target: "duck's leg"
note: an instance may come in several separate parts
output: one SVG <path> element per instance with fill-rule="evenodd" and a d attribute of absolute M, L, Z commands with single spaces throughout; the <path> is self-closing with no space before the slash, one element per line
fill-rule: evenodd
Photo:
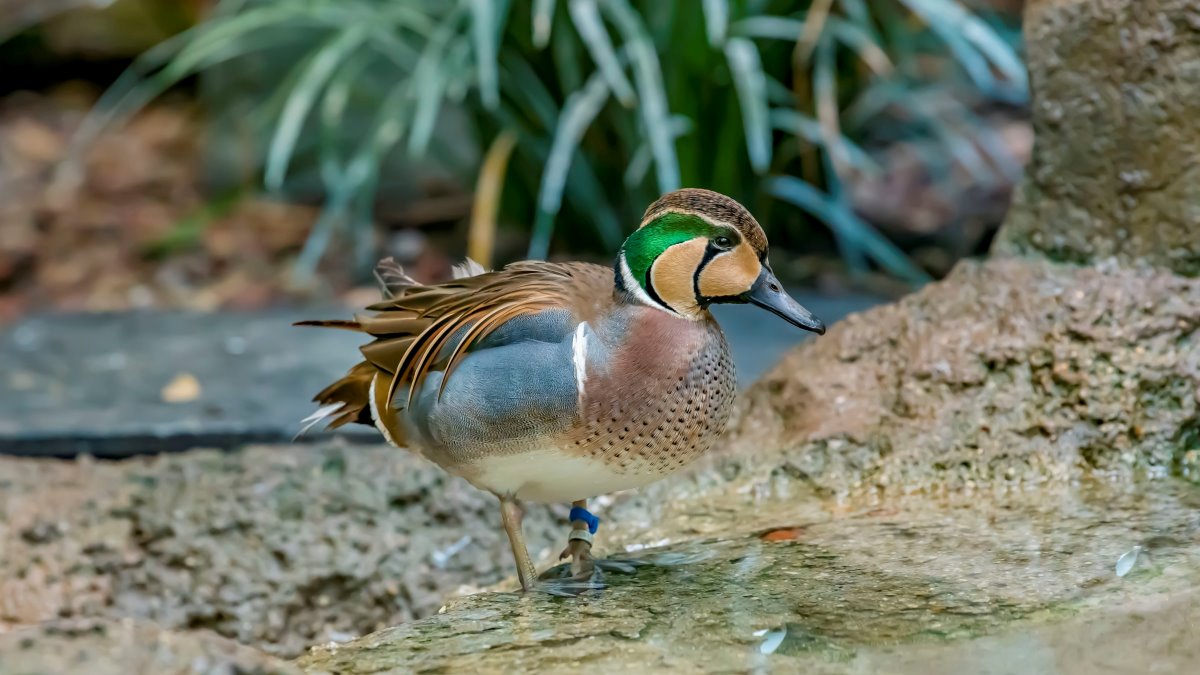
<path fill-rule="evenodd" d="M 566 547 L 560 555 L 559 560 L 571 557 L 571 568 L 572 576 L 578 577 L 590 575 L 595 570 L 595 559 L 591 552 L 593 536 L 598 527 L 599 520 L 586 510 L 586 500 L 579 500 L 572 503 L 570 518 L 571 531 L 568 536 L 568 542 Z"/>
<path fill-rule="evenodd" d="M 638 561 L 595 558 L 591 551 L 593 539 L 599 525 L 599 519 L 587 511 L 587 500 L 580 500 L 572 503 L 570 516 L 572 529 L 568 537 L 567 546 L 561 554 L 560 560 L 570 556 L 572 576 L 578 578 L 591 576 L 596 569 L 616 571 L 626 573 L 633 573 L 636 567 L 644 563 Z"/>
<path fill-rule="evenodd" d="M 538 576 L 524 540 L 522 527 L 523 509 L 515 499 L 500 497 L 502 520 L 511 545 L 523 591 L 527 592 L 536 590 L 555 595 L 569 597 L 578 595 L 586 591 L 604 589 L 604 584 L 588 579 L 583 580 L 569 579 L 540 579 Z"/>
<path fill-rule="evenodd" d="M 502 521 L 510 542 L 523 591 L 532 591 L 538 574 L 529 555 L 523 535 L 522 525 L 523 511 L 521 507 L 515 500 L 501 496 L 500 501 Z"/>

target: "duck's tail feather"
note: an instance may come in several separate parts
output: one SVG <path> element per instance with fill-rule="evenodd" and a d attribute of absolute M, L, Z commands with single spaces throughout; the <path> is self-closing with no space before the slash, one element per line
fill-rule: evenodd
<path fill-rule="evenodd" d="M 297 438 L 318 424 L 325 422 L 325 429 L 335 429 L 350 423 L 357 423 L 375 427 L 370 408 L 370 390 L 371 382 L 378 370 L 368 362 L 361 362 L 353 367 L 349 372 L 316 395 L 313 400 L 321 405 L 313 414 L 300 421 L 302 426 Z"/>
<path fill-rule="evenodd" d="M 401 265 L 396 262 L 394 258 L 390 257 L 378 261 L 374 271 L 375 277 L 380 286 L 383 297 L 387 299 L 394 297 L 401 291 L 410 287 L 421 285 L 417 281 L 407 274 Z"/>
<path fill-rule="evenodd" d="M 338 412 L 345 404 L 340 402 L 326 405 L 320 407 L 313 413 L 300 421 L 301 427 L 292 439 L 293 443 L 315 426 L 323 421 L 327 420 Z"/>
<path fill-rule="evenodd" d="M 463 262 L 452 267 L 452 275 L 453 279 L 462 279 L 481 275 L 487 273 L 487 270 L 479 263 L 468 257 Z"/>

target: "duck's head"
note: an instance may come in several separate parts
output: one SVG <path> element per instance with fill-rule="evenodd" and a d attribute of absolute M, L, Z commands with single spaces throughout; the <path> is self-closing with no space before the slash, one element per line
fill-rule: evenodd
<path fill-rule="evenodd" d="M 767 258 L 767 239 L 760 225 L 742 205 L 727 196 L 703 189 L 682 189 L 664 195 L 648 208 L 639 227 L 623 244 L 616 263 L 617 285 L 639 301 L 688 319 L 700 320 L 712 303 L 749 303 L 764 308 L 803 329 L 823 334 L 826 326 L 812 313 L 789 296 L 770 268 Z"/>

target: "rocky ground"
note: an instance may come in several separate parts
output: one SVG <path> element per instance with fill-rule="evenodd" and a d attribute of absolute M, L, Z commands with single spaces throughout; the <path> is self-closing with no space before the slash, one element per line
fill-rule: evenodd
<path fill-rule="evenodd" d="M 310 645 L 359 634 L 433 613 L 448 595 L 497 582 L 510 573 L 510 556 L 493 498 L 419 460 L 382 446 L 301 445 L 253 447 L 236 453 L 201 451 L 120 462 L 4 459 L 0 481 L 0 541 L 6 542 L 0 560 L 0 620 L 10 627 L 62 617 L 131 617 L 173 629 L 207 629 L 285 657 L 297 655 Z M 565 536 L 566 507 L 532 510 L 525 526 L 532 550 L 544 560 Z"/>
<path fill-rule="evenodd" d="M 126 620 L 77 619 L 51 621 L 31 628 L 0 634 L 0 672 L 27 675 L 50 675 L 74 672 L 83 672 L 94 675 L 300 675 L 298 667 L 227 639 L 199 631 L 184 633 L 167 630 L 159 626 Z"/>
<path fill-rule="evenodd" d="M 997 494 L 1071 484 L 1087 476 L 1101 476 L 1150 495 L 1173 484 L 1168 476 L 1196 480 L 1199 462 L 1200 282 L 1160 272 L 1057 266 L 1017 259 L 963 265 L 952 277 L 894 305 L 875 308 L 836 324 L 828 335 L 798 348 L 746 395 L 724 450 L 684 476 L 597 504 L 606 521 L 600 551 L 659 546 L 691 547 L 698 540 L 779 527 L 782 512 L 814 503 L 827 513 L 859 512 L 873 499 L 964 490 Z M 0 480 L 0 619 L 12 626 L 61 617 L 132 617 L 175 629 L 209 629 L 280 656 L 296 656 L 310 645 L 341 640 L 435 612 L 448 596 L 504 580 L 512 570 L 492 500 L 413 457 L 382 448 L 322 444 L 307 446 L 260 446 L 233 453 L 204 451 L 119 462 L 4 459 Z M 526 528 L 532 550 L 543 566 L 551 564 L 563 534 L 564 507 L 532 508 Z M 1191 530 L 1169 536 L 1190 542 Z"/>

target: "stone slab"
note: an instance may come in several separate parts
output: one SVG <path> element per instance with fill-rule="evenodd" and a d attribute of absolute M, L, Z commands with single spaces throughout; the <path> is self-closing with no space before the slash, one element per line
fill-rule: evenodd
<path fill-rule="evenodd" d="M 202 446 L 231 447 L 251 442 L 274 442 L 292 439 L 298 429 L 298 421 L 313 410 L 311 396 L 355 364 L 362 337 L 351 332 L 292 327 L 301 318 L 346 316 L 342 309 L 305 309 L 253 314 L 168 312 L 45 315 L 30 317 L 0 332 L 0 454 L 68 456 L 86 453 L 108 458 Z M 754 308 L 728 306 L 716 308 L 735 354 L 742 386 L 749 384 L 808 334 Z M 829 298 L 801 292 L 798 298 L 829 323 L 879 302 L 869 297 Z M 373 430 L 352 428 L 343 432 L 355 438 L 374 439 Z"/>

